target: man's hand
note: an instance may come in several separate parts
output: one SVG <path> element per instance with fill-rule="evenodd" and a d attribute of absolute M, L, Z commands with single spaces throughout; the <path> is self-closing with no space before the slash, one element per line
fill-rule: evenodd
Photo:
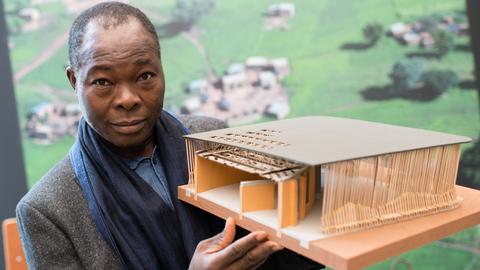
<path fill-rule="evenodd" d="M 269 240 L 266 232 L 253 232 L 242 238 L 232 243 L 235 236 L 235 224 L 234 219 L 230 217 L 226 221 L 225 227 L 222 232 L 211 238 L 201 241 L 197 246 L 189 267 L 190 270 L 217 269 L 227 269 L 231 270 L 244 269 L 255 269 L 265 262 L 269 255 L 284 248 L 277 243 Z"/>

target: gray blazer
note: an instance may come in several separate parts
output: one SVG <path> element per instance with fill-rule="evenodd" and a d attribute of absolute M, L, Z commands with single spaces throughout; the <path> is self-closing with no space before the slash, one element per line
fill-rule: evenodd
<path fill-rule="evenodd" d="M 105 241 L 97 229 L 90 215 L 86 199 L 78 183 L 71 164 L 68 156 L 54 166 L 21 200 L 17 206 L 16 213 L 20 235 L 27 262 L 30 269 L 121 269 L 121 265 L 119 260 Z M 180 120 L 194 133 L 227 127 L 224 122 L 212 118 L 188 116 L 179 116 Z"/>

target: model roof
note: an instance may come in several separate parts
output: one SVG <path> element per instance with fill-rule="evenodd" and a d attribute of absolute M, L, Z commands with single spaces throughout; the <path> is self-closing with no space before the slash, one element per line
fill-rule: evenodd
<path fill-rule="evenodd" d="M 316 165 L 373 156 L 444 145 L 463 143 L 472 141 L 468 137 L 418 129 L 344 118 L 317 116 L 309 116 L 224 129 L 187 135 L 186 138 L 208 141 L 241 148 L 308 165 Z"/>

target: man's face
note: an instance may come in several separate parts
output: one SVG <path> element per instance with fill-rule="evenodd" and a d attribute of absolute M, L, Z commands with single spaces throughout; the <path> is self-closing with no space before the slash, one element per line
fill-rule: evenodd
<path fill-rule="evenodd" d="M 79 53 L 79 66 L 77 71 L 67 70 L 67 75 L 70 81 L 74 86 L 85 118 L 90 125 L 105 139 L 116 146 L 121 148 L 142 146 L 151 139 L 156 120 L 161 114 L 163 105 L 164 89 L 164 77 L 157 46 L 153 38 L 136 19 L 130 18 L 127 23 L 105 29 L 95 21 L 89 23 Z"/>

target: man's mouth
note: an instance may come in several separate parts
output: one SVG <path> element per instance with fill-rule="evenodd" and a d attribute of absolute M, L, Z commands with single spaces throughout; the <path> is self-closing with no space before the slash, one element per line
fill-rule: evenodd
<path fill-rule="evenodd" d="M 125 120 L 113 122 L 112 121 L 111 125 L 115 131 L 119 132 L 117 133 L 128 134 L 136 133 L 139 131 L 144 127 L 146 123 L 145 119 L 137 119 L 133 120 Z"/>

